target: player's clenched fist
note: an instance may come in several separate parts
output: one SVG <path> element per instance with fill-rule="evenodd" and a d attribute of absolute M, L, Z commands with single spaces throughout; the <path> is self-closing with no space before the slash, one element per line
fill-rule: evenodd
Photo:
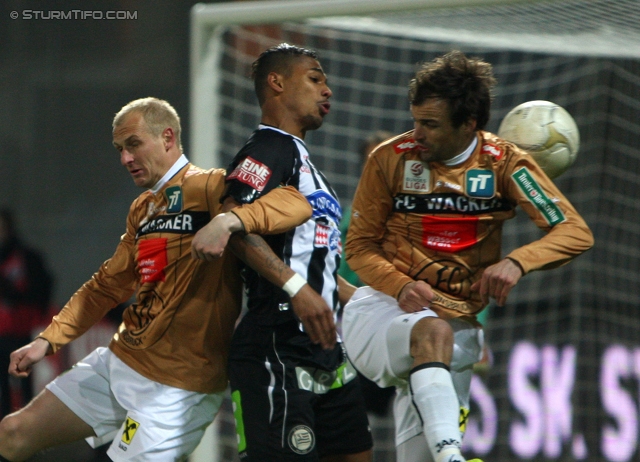
<path fill-rule="evenodd" d="M 433 298 L 433 292 L 429 284 L 423 281 L 416 281 L 406 285 L 402 290 L 398 299 L 399 307 L 406 312 L 410 313 L 420 311 L 429 306 Z"/>
<path fill-rule="evenodd" d="M 209 261 L 222 257 L 230 237 L 233 233 L 244 229 L 242 222 L 233 212 L 218 214 L 209 223 L 196 233 L 192 242 L 192 257 Z"/>
<path fill-rule="evenodd" d="M 35 340 L 28 344 L 11 353 L 10 358 L 9 370 L 8 371 L 12 376 L 23 378 L 28 376 L 32 370 L 32 366 L 41 360 L 47 353 L 50 347 L 49 342 L 41 338 L 36 338 Z"/>

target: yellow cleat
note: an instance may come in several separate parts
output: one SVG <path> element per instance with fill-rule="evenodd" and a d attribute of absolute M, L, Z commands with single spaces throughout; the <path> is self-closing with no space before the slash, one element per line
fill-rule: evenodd
<path fill-rule="evenodd" d="M 478 458 L 474 459 L 467 460 L 467 462 L 484 462 L 480 459 L 476 459 Z"/>

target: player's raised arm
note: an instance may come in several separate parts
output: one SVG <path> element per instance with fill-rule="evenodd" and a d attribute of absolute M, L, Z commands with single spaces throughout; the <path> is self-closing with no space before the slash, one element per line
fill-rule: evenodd
<path fill-rule="evenodd" d="M 235 206 L 232 211 L 217 215 L 207 225 L 197 232 L 192 243 L 192 257 L 210 261 L 221 257 L 231 235 L 236 232 L 263 234 L 276 234 L 285 232 L 303 223 L 311 217 L 312 211 L 307 199 L 293 187 L 285 186 L 272 190 L 252 203 Z"/>

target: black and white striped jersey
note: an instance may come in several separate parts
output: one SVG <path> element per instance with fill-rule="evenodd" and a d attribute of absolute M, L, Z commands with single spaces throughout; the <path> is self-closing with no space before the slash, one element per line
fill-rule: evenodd
<path fill-rule="evenodd" d="M 306 279 L 311 287 L 318 292 L 336 312 L 338 306 L 337 273 L 342 252 L 339 227 L 342 211 L 337 196 L 324 176 L 310 161 L 308 152 L 303 140 L 276 128 L 261 124 L 238 153 L 228 169 L 227 184 L 223 200 L 230 196 L 240 203 L 249 203 L 274 188 L 284 185 L 294 186 L 306 197 L 313 209 L 313 215 L 308 221 L 284 234 L 263 236 L 275 253 L 296 272 Z M 245 279 L 247 287 L 249 316 L 264 325 L 273 325 L 292 320 L 293 314 L 288 308 L 289 297 L 286 293 L 263 278 L 250 268 L 245 268 Z"/>

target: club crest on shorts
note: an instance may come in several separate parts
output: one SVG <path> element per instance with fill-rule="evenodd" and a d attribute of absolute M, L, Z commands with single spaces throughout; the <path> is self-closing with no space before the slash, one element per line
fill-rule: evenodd
<path fill-rule="evenodd" d="M 308 426 L 302 425 L 298 425 L 289 431 L 288 440 L 288 444 L 292 451 L 298 454 L 307 454 L 313 450 L 315 446 L 315 436 L 312 430 Z"/>

